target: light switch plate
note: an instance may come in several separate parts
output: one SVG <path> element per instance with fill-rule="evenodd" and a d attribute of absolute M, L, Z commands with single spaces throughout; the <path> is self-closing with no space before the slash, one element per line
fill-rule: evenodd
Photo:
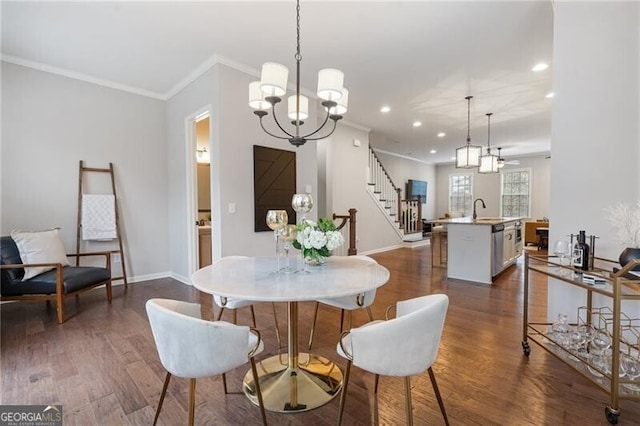
<path fill-rule="evenodd" d="M 228 206 L 228 211 L 231 215 L 232 214 L 236 213 L 236 203 L 234 202 L 230 202 Z"/>

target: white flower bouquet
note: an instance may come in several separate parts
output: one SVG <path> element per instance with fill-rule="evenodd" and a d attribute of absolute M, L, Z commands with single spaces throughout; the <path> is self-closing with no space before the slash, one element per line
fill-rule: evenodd
<path fill-rule="evenodd" d="M 344 239 L 341 233 L 337 231 L 334 222 L 327 218 L 320 218 L 317 223 L 310 221 L 305 221 L 297 226 L 298 230 L 296 239 L 292 245 L 297 249 L 302 250 L 304 259 L 308 262 L 323 263 L 325 258 L 331 256 L 331 251 L 344 243 Z"/>

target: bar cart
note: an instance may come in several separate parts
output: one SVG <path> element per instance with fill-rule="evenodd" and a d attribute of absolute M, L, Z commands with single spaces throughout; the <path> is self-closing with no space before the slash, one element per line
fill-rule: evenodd
<path fill-rule="evenodd" d="M 630 273 L 636 265 L 640 265 L 640 259 L 628 264 L 623 268 L 614 268 L 617 262 L 593 256 L 591 271 L 582 271 L 563 264 L 557 257 L 525 253 L 523 331 L 522 347 L 525 356 L 529 357 L 531 351 L 530 340 L 574 369 L 610 395 L 610 405 L 605 407 L 605 416 L 610 424 L 617 424 L 620 413 L 619 399 L 640 400 L 640 318 L 631 318 L 621 311 L 622 300 L 640 300 L 640 277 Z M 561 318 L 554 322 L 529 322 L 529 278 L 532 273 L 542 274 L 583 289 L 587 292 L 586 306 L 578 307 L 577 322 L 570 324 Z M 593 294 L 601 294 L 611 299 L 611 306 L 593 307 Z"/>

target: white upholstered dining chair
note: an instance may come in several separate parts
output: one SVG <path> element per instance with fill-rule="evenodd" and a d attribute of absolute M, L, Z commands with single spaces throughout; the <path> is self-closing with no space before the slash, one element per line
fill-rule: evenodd
<path fill-rule="evenodd" d="M 165 380 L 153 423 L 155 425 L 158 419 L 164 400 L 171 376 L 173 375 L 183 378 L 189 378 L 189 398 L 188 425 L 194 425 L 196 379 L 222 374 L 225 391 L 227 394 L 225 373 L 231 370 L 250 362 L 263 422 L 267 424 L 262 397 L 259 385 L 254 357 L 262 351 L 264 346 L 258 332 L 246 326 L 240 326 L 220 321 L 213 322 L 201 319 L 201 308 L 199 304 L 167 299 L 149 299 L 146 304 L 147 313 L 161 363 L 167 371 Z"/>
<path fill-rule="evenodd" d="M 220 308 L 216 321 L 222 320 L 221 319 L 225 309 L 231 310 L 233 314 L 233 323 L 237 325 L 237 310 L 245 307 L 249 307 L 251 312 L 253 327 L 257 328 L 255 313 L 253 305 L 259 302 L 238 298 L 224 297 L 213 294 L 214 303 Z M 281 341 L 275 303 L 272 303 L 272 307 L 275 326 L 275 330 L 278 347 L 281 348 Z M 231 261 L 246 258 L 246 256 L 227 256 L 217 260 L 213 263 L 218 263 Z"/>
<path fill-rule="evenodd" d="M 413 425 L 410 376 L 419 374 L 427 370 L 441 411 L 446 425 L 449 424 L 445 409 L 432 368 L 437 357 L 449 300 L 445 294 L 434 294 L 397 302 L 396 307 L 396 318 L 385 321 L 375 321 L 343 333 L 337 347 L 338 354 L 347 359 L 347 364 L 340 403 L 338 424 L 341 425 L 346 398 L 351 365 L 355 366 L 375 374 L 374 394 L 376 402 L 375 415 L 377 420 L 377 396 L 379 375 L 405 377 L 406 407 L 406 425 Z"/>
<path fill-rule="evenodd" d="M 347 329 L 351 327 L 352 311 L 360 309 L 366 309 L 370 321 L 374 320 L 371 308 L 375 298 L 376 293 L 376 289 L 361 293 L 337 298 L 331 298 L 317 299 L 310 334 L 308 346 L 310 351 L 312 347 L 313 341 L 320 303 L 341 309 L 341 314 L 340 333 L 345 329 L 344 323 L 345 311 L 347 318 Z M 373 264 L 378 264 L 375 260 L 368 256 L 362 255 L 349 256 L 349 259 L 359 259 L 365 262 Z"/>

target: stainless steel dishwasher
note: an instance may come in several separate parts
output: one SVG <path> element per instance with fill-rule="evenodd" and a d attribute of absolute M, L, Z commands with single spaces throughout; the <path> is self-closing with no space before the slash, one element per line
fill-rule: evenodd
<path fill-rule="evenodd" d="M 502 271 L 503 267 L 504 241 L 503 242 L 504 234 L 504 224 L 497 224 L 492 226 L 492 278 Z"/>

